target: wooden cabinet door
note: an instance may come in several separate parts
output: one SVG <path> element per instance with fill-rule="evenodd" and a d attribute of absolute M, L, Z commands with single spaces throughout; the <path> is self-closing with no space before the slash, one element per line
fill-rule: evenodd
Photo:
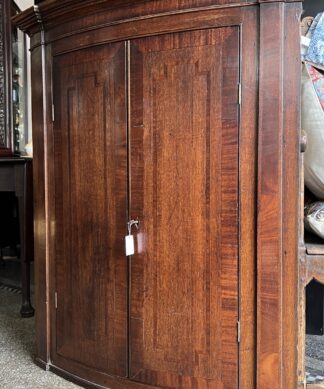
<path fill-rule="evenodd" d="M 101 372 L 125 376 L 127 363 L 127 266 L 123 241 L 127 219 L 127 167 L 125 75 L 125 43 L 117 43 L 63 55 L 54 59 L 54 100 L 55 110 L 54 133 L 54 183 L 55 221 L 53 246 L 55 263 L 55 287 L 57 308 L 52 318 L 54 324 L 52 357 L 55 364 L 73 372 L 72 365 Z M 86 375 L 77 370 L 78 375 Z"/>
<path fill-rule="evenodd" d="M 240 79 L 240 40 L 239 27 L 228 27 L 177 33 L 134 40 L 130 46 L 131 132 L 130 136 L 131 164 L 131 217 L 140 219 L 140 227 L 137 237 L 138 251 L 131 260 L 130 329 L 130 379 L 166 388 L 194 388 L 231 389 L 238 388 L 238 344 L 237 338 L 239 275 L 239 210 L 239 118 L 238 87 Z"/>

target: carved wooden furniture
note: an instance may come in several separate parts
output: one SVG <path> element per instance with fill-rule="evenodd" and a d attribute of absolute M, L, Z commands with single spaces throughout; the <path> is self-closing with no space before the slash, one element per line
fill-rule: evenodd
<path fill-rule="evenodd" d="M 20 240 L 20 253 L 21 269 L 22 291 L 22 306 L 20 312 L 22 317 L 28 317 L 33 316 L 34 310 L 31 304 L 30 295 L 30 263 L 33 259 L 33 207 L 32 192 L 33 188 L 32 169 L 32 160 L 29 158 L 5 158 L 0 158 L 0 192 L 13 192 L 17 198 L 19 218 Z"/>
<path fill-rule="evenodd" d="M 16 158 L 24 148 L 27 137 L 25 88 L 26 82 L 26 65 L 25 38 L 22 33 L 12 27 L 11 16 L 15 15 L 18 11 L 17 7 L 12 0 L 0 0 L 0 191 L 14 192 L 18 199 L 19 212 L 21 253 L 22 287 L 23 301 L 21 311 L 23 317 L 33 316 L 34 310 L 30 302 L 30 286 L 29 263 L 33 256 L 33 218 L 32 209 L 33 205 L 32 198 L 32 162 L 30 158 Z"/>
<path fill-rule="evenodd" d="M 307 270 L 306 283 L 309 283 L 313 278 L 320 282 L 324 284 L 324 245 L 318 242 L 317 243 L 311 242 L 313 243 L 306 243 L 306 254 Z"/>
<path fill-rule="evenodd" d="M 16 14 L 19 10 L 13 0 L 0 0 L 0 98 L 0 157 L 19 155 L 24 152 L 24 147 L 28 140 L 27 111 L 27 100 L 26 91 L 27 77 L 26 48 L 25 35 L 20 31 L 15 28 L 12 28 L 11 17 Z"/>
<path fill-rule="evenodd" d="M 300 82 L 298 2 L 190 0 L 143 1 L 113 0 L 45 1 L 14 18 L 15 23 L 32 37 L 34 145 L 37 339 L 37 360 L 40 365 L 85 385 L 97 384 L 112 388 L 258 388 L 295 389 L 297 385 L 297 288 L 299 149 L 299 86 Z M 124 247 L 127 223 L 130 219 L 139 220 L 139 230 L 132 229 L 136 241 L 135 255 L 126 258 Z"/>
<path fill-rule="evenodd" d="M 306 318 L 306 335 L 324 335 L 324 285 L 316 280 L 317 279 L 312 279 L 310 283 L 307 286 L 306 291 L 306 310 L 305 314 Z M 318 266 L 320 264 L 323 269 L 323 262 L 315 264 Z"/>
<path fill-rule="evenodd" d="M 303 221 L 304 207 L 304 185 L 303 174 L 301 174 L 300 181 L 300 196 L 301 200 L 300 215 L 300 234 L 299 263 L 299 275 L 298 312 L 298 371 L 299 381 L 306 381 L 305 374 L 305 346 L 306 324 L 306 288 L 313 279 L 323 284 L 324 284 L 324 246 L 320 239 L 313 236 L 307 233 L 305 234 Z M 301 172 L 303 172 L 303 158 L 301 158 Z M 304 144 L 302 146 L 302 152 L 308 146 Z"/>
<path fill-rule="evenodd" d="M 11 110 L 10 106 L 11 84 L 11 69 L 10 65 L 11 37 L 10 21 L 11 13 L 11 3 L 7 0 L 1 0 L 0 3 L 0 77 L 0 156 L 11 155 L 13 154 L 13 134 L 11 130 Z"/>

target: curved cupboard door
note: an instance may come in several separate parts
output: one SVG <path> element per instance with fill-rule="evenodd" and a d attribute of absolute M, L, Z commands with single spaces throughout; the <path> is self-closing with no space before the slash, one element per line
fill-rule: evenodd
<path fill-rule="evenodd" d="M 253 327 L 248 338 L 247 322 L 253 317 L 254 289 L 253 223 L 255 198 L 255 114 L 256 88 L 255 67 L 256 47 L 239 23 L 242 17 L 229 20 L 229 26 L 163 34 L 93 47 L 54 57 L 53 69 L 55 117 L 53 129 L 53 153 L 54 157 L 50 198 L 54 215 L 51 262 L 53 272 L 52 317 L 51 360 L 55 366 L 77 376 L 104 386 L 155 387 L 166 389 L 238 389 L 240 378 L 239 363 L 253 363 Z M 126 258 L 124 247 L 126 225 L 130 219 L 139 220 L 139 229 L 132 227 L 135 240 L 135 255 Z M 243 322 L 244 334 L 243 346 L 239 348 L 239 322 Z M 247 103 L 240 105 L 240 80 Z M 114 386 L 112 376 L 127 377 L 127 381 L 122 379 Z M 246 61 L 249 53 L 254 59 Z"/>
<path fill-rule="evenodd" d="M 123 240 L 127 218 L 127 167 L 125 75 L 125 43 L 116 43 L 71 53 L 54 58 L 54 93 L 55 115 L 54 129 L 55 209 L 55 237 L 54 241 L 56 308 L 52 318 L 53 325 L 52 358 L 54 363 L 70 371 L 72 362 L 84 368 L 122 376 L 127 375 L 127 262 L 125 257 Z"/>
<path fill-rule="evenodd" d="M 138 251 L 131 259 L 130 342 L 131 348 L 130 379 L 165 388 L 200 388 L 227 389 L 238 388 L 238 347 L 237 336 L 239 280 L 239 112 L 238 89 L 240 78 L 240 27 L 234 26 L 170 34 L 136 40 L 130 42 L 131 131 L 130 135 L 131 165 L 131 218 L 139 218 Z"/>

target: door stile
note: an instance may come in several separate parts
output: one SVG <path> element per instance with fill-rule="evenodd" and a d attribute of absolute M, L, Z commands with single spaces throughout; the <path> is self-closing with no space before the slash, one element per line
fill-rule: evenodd
<path fill-rule="evenodd" d="M 239 52 L 238 54 L 239 58 L 238 81 L 238 95 L 237 108 L 238 138 L 238 166 L 237 187 L 239 188 L 238 203 L 238 207 L 237 214 L 239 227 L 237 231 L 238 251 L 237 274 L 238 280 L 237 291 L 238 295 L 237 308 L 238 310 L 237 315 L 238 319 L 237 324 L 237 344 L 238 342 L 237 355 L 238 364 L 237 373 L 237 377 L 238 387 L 241 388 L 241 380 L 240 382 L 241 374 L 241 366 L 240 362 L 241 346 L 241 292 L 242 285 L 241 278 L 241 222 L 241 190 L 240 186 L 241 166 L 240 168 L 241 154 L 240 142 L 241 134 L 241 115 L 242 93 L 242 28 L 242 24 L 239 28 L 239 44 L 238 48 Z"/>
<path fill-rule="evenodd" d="M 130 62 L 130 42 L 129 40 L 125 42 L 125 68 L 126 90 L 126 126 L 127 158 L 127 221 L 131 220 L 131 146 L 131 100 L 130 96 L 131 92 L 131 85 Z M 131 349 L 130 344 L 131 340 L 130 336 L 131 330 L 130 316 L 131 310 L 131 263 L 130 263 L 132 256 L 124 258 L 127 262 L 127 283 L 128 281 L 127 290 L 127 357 L 127 362 L 126 367 L 127 377 L 131 376 L 130 375 L 130 371 Z"/>

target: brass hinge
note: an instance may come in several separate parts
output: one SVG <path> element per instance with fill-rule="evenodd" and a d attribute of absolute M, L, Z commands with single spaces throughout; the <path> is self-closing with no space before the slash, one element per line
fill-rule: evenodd
<path fill-rule="evenodd" d="M 240 321 L 238 321 L 237 324 L 237 342 L 240 343 L 241 339 L 241 328 Z"/>
<path fill-rule="evenodd" d="M 241 83 L 239 83 L 238 86 L 238 104 L 241 105 L 242 97 L 242 90 Z"/>
<path fill-rule="evenodd" d="M 55 309 L 57 309 L 58 305 L 57 292 L 55 292 L 55 297 L 54 295 L 55 303 Z"/>
<path fill-rule="evenodd" d="M 52 122 L 56 121 L 55 120 L 55 107 L 53 103 L 52 105 Z"/>

